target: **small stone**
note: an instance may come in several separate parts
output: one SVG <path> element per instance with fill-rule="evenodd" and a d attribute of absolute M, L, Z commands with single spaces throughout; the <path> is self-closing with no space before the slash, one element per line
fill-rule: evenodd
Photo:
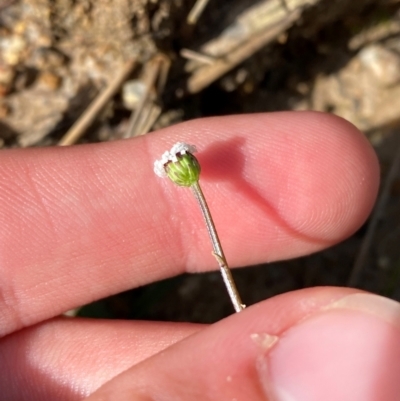
<path fill-rule="evenodd" d="M 48 89 L 53 90 L 54 90 L 58 89 L 61 83 L 61 78 L 57 75 L 51 72 L 46 71 L 40 74 L 38 81 L 38 85 L 43 86 Z"/>
<path fill-rule="evenodd" d="M 5 63 L 11 66 L 17 65 L 21 60 L 23 55 L 26 48 L 26 43 L 23 37 L 18 35 L 11 35 L 7 37 L 0 40 L 0 52 Z"/>
<path fill-rule="evenodd" d="M 122 97 L 124 105 L 127 109 L 132 110 L 136 108 L 142 98 L 144 94 L 146 89 L 145 85 L 142 81 L 138 80 L 130 80 L 125 83 L 122 90 Z"/>
<path fill-rule="evenodd" d="M 395 53 L 379 45 L 372 45 L 363 49 L 359 54 L 360 60 L 364 68 L 370 71 L 376 79 L 381 85 L 386 87 L 394 85 L 400 81 L 400 57 Z"/>

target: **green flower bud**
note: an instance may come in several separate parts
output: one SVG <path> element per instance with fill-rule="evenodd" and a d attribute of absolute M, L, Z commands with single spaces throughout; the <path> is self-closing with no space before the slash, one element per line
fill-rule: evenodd
<path fill-rule="evenodd" d="M 158 176 L 163 177 L 167 176 L 175 183 L 180 186 L 189 187 L 198 182 L 200 173 L 200 166 L 198 160 L 192 155 L 196 151 L 196 147 L 182 142 L 178 142 L 168 151 L 164 152 L 160 160 L 156 160 L 154 164 L 154 171 Z"/>
<path fill-rule="evenodd" d="M 186 153 L 181 155 L 177 153 L 176 157 L 177 161 L 176 162 L 172 161 L 168 162 L 164 167 L 167 175 L 173 182 L 180 186 L 189 187 L 198 182 L 201 169 L 198 160 L 190 153 Z"/>

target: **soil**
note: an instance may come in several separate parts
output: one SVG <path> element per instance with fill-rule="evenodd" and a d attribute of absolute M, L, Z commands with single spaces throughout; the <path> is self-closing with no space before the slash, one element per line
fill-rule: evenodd
<path fill-rule="evenodd" d="M 185 22 L 194 0 L 56 0 L 0 0 L 0 148 L 58 145 L 57 143 L 127 60 L 134 58 L 136 63 L 128 79 L 80 139 L 79 143 L 115 140 L 122 137 L 128 126 L 131 109 L 137 107 L 137 88 L 146 81 L 146 72 L 155 58 L 160 56 L 169 71 L 165 86 L 152 93 L 151 100 L 160 112 L 151 125 L 152 130 L 196 117 L 282 110 L 317 110 L 335 113 L 349 120 L 365 133 L 379 155 L 384 181 L 400 151 L 400 3 L 395 0 L 349 2 L 345 0 L 266 0 L 257 2 L 246 0 L 224 2 L 210 1 L 196 24 L 192 27 Z M 219 272 L 199 275 L 185 275 L 123 293 L 81 308 L 78 313 L 84 316 L 205 322 L 213 322 L 231 313 L 231 308 Z M 333 248 L 305 258 L 236 270 L 234 274 L 244 300 L 248 305 L 283 292 L 316 285 L 346 286 L 368 229 L 368 222 L 355 235 Z M 400 253 L 398 243 L 400 236 L 400 176 L 398 170 L 389 180 L 386 205 L 379 207 L 380 216 L 355 286 L 400 300 Z M 232 52 L 243 43 L 235 42 L 240 35 L 257 38 L 260 21 L 274 18 L 274 27 L 282 26 L 281 31 L 209 84 L 195 89 L 190 84 L 197 75 L 207 70 L 207 60 L 186 60 L 180 55 L 183 48 L 206 54 L 212 63 L 228 56 L 219 53 L 230 46 Z M 271 10 L 256 19 L 251 9 L 259 6 Z M 293 17 L 293 23 L 284 26 L 285 13 Z"/>

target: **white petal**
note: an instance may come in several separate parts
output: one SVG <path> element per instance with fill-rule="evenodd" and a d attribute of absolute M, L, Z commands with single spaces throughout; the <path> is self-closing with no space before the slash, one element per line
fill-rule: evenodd
<path fill-rule="evenodd" d="M 166 151 L 162 156 L 160 161 L 164 164 L 165 164 L 169 161 L 170 161 L 171 156 L 169 151 Z"/>
<path fill-rule="evenodd" d="M 154 170 L 155 174 L 162 178 L 167 176 L 164 166 L 166 164 L 162 161 L 164 160 L 156 160 L 154 163 Z"/>
<path fill-rule="evenodd" d="M 179 153 L 181 154 L 185 154 L 187 152 L 191 153 L 195 153 L 196 151 L 196 147 L 193 145 L 187 144 L 182 142 L 178 142 L 171 148 L 170 153 L 173 157 L 174 156 Z"/>
<path fill-rule="evenodd" d="M 171 151 L 165 151 L 160 160 L 155 161 L 154 166 L 154 171 L 158 176 L 162 177 L 166 177 L 167 175 L 165 171 L 165 165 L 169 162 L 174 162 L 174 163 L 178 162 L 177 154 L 195 153 L 197 151 L 195 146 L 181 142 L 179 142 L 172 146 Z"/>

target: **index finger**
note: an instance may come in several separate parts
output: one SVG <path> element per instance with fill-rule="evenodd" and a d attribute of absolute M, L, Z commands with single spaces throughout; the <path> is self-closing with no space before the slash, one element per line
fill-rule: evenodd
<path fill-rule="evenodd" d="M 366 139 L 350 124 L 333 116 L 315 113 L 274 113 L 198 120 L 181 124 L 147 136 L 125 141 L 73 147 L 3 151 L 0 163 L 0 274 L 2 278 L 0 290 L 0 330 L 2 334 L 53 316 L 68 309 L 123 290 L 186 271 L 192 272 L 216 268 L 200 212 L 190 192 L 155 176 L 152 169 L 154 160 L 178 140 L 196 144 L 200 151 L 198 157 L 203 169 L 201 181 L 229 262 L 233 266 L 246 265 L 303 255 L 336 243 L 356 230 L 368 215 L 376 195 L 378 184 L 378 167 L 375 154 Z"/>

